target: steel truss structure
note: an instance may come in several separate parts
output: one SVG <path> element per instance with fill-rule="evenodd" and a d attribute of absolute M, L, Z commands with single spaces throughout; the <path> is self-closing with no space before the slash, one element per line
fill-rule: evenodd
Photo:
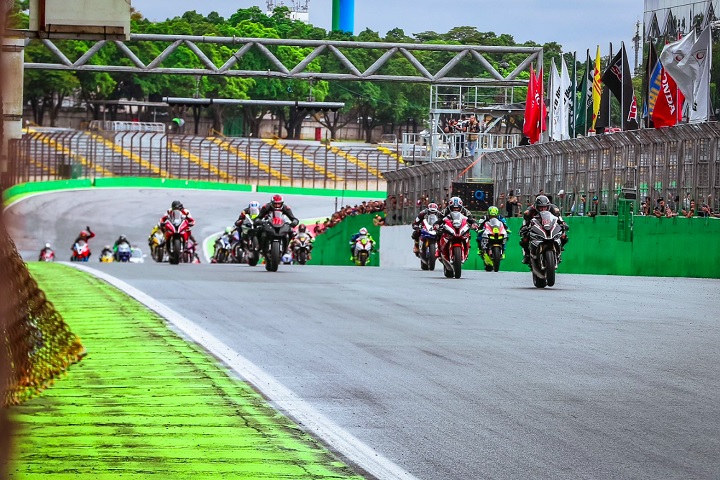
<path fill-rule="evenodd" d="M 39 41 L 58 59 L 58 63 L 25 63 L 25 69 L 38 69 L 95 72 L 149 73 L 212 76 L 258 77 L 288 79 L 361 81 L 395 81 L 434 84 L 440 82 L 454 84 L 467 84 L 497 86 L 527 86 L 527 81 L 519 78 L 520 73 L 527 70 L 532 62 L 537 60 L 541 65 L 543 60 L 543 47 L 511 47 L 468 45 L 448 45 L 370 42 L 354 42 L 315 40 L 168 35 L 145 34 L 132 34 L 128 42 L 116 40 L 99 40 L 86 52 L 75 60 L 70 59 L 51 39 L 43 38 Z M 132 65 L 92 65 L 91 60 L 109 42 L 114 43 L 118 49 Z M 192 53 L 203 68 L 184 68 L 164 67 L 163 63 L 168 57 L 181 48 Z M 486 55 L 525 54 L 526 58 L 510 73 L 499 72 Z M 322 54 L 332 54 L 347 72 L 316 72 L 306 70 L 312 61 Z M 297 47 L 313 50 L 294 66 L 285 66 L 272 50 L 281 47 Z M 416 70 L 418 75 L 397 75 L 381 73 L 381 69 L 395 56 L 403 56 Z M 239 47 L 220 65 L 216 65 L 201 49 L 202 44 L 211 44 Z M 147 63 L 141 60 L 131 48 L 144 42 L 155 42 L 167 44 L 162 53 Z M 359 49 L 383 53 L 367 68 L 356 66 L 342 51 Z M 468 60 L 481 67 L 489 76 L 485 77 L 467 78 L 449 76 L 454 68 L 464 60 Z M 271 68 L 262 71 L 239 68 L 238 64 L 245 54 L 253 50 L 263 55 Z M 420 52 L 453 55 L 442 68 L 433 72 L 415 55 Z M 13 33 L 29 38 L 37 38 L 37 32 L 17 30 Z"/>

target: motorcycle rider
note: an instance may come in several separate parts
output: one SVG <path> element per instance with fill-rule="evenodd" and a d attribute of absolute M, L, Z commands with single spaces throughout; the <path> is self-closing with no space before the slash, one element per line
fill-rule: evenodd
<path fill-rule="evenodd" d="M 106 256 L 114 257 L 114 252 L 110 245 L 105 245 L 100 254 L 100 261 L 102 261 L 102 258 Z"/>
<path fill-rule="evenodd" d="M 290 207 L 284 203 L 283 196 L 276 194 L 271 197 L 271 201 L 262 206 L 255 220 L 255 227 L 259 227 L 264 219 L 271 214 L 278 211 L 291 220 L 291 227 L 294 228 L 299 224 L 299 220 L 294 215 Z M 265 252 L 265 239 L 261 229 L 259 238 L 261 250 Z M 289 253 L 289 249 L 295 235 L 293 230 L 291 230 L 288 241 L 288 246 L 287 253 Z"/>
<path fill-rule="evenodd" d="M 245 218 L 249 216 L 251 220 L 255 220 L 258 215 L 260 210 L 260 206 L 259 202 L 255 201 L 251 201 L 246 208 L 241 211 L 238 218 L 235 223 L 235 226 L 239 228 L 241 227 L 245 219 Z"/>
<path fill-rule="evenodd" d="M 129 246 L 130 246 L 130 242 L 128 240 L 124 235 L 120 235 L 113 245 L 113 251 L 117 253 L 117 249 L 120 244 L 125 243 Z"/>
<path fill-rule="evenodd" d="M 478 229 L 478 224 L 471 212 L 463 206 L 462 200 L 459 197 L 455 196 L 449 199 L 447 208 L 442 211 L 439 219 L 435 225 L 437 232 L 442 232 L 441 227 L 444 223 L 446 218 L 450 217 L 451 213 L 458 212 L 465 216 L 470 227 L 476 230 Z M 440 249 L 438 248 L 435 253 L 436 257 L 440 257 Z"/>
<path fill-rule="evenodd" d="M 234 239 L 233 232 L 236 230 L 231 226 L 227 226 L 224 231 L 216 240 L 214 244 L 214 250 L 213 255 L 211 259 L 211 263 L 218 263 L 218 255 L 222 246 L 222 242 L 221 241 L 223 237 L 227 236 L 227 240 L 230 245 L 231 250 Z"/>
<path fill-rule="evenodd" d="M 54 259 L 54 251 L 53 251 L 50 243 L 46 243 L 44 247 L 41 250 L 39 256 L 39 261 L 43 261 L 45 259 L 43 258 L 45 254 L 49 254 L 50 258 Z"/>
<path fill-rule="evenodd" d="M 510 232 L 505 217 L 499 214 L 499 209 L 495 206 L 489 206 L 487 213 L 478 223 L 478 234 L 476 238 L 477 243 L 478 247 L 478 255 L 482 255 L 482 251 L 481 244 L 483 228 L 485 223 L 493 218 L 496 218 L 502 222 L 505 227 L 507 233 L 509 236 Z M 503 257 L 504 258 L 506 242 L 503 242 Z"/>
<path fill-rule="evenodd" d="M 562 218 L 560 210 L 556 205 L 552 204 L 547 196 L 543 195 L 537 196 L 533 205 L 523 212 L 523 224 L 519 231 L 521 238 L 520 242 L 523 252 L 522 264 L 529 264 L 530 260 L 529 243 L 529 239 L 530 226 L 532 219 L 539 216 L 540 212 L 544 211 L 548 211 L 558 218 L 558 222 L 563 230 L 561 238 L 561 250 L 564 250 L 564 247 L 568 240 L 567 236 L 565 232 L 569 230 L 569 227 Z M 558 264 L 561 260 L 561 256 L 558 256 Z"/>
<path fill-rule="evenodd" d="M 372 247 L 373 251 L 377 251 L 376 243 L 365 227 L 361 227 L 359 231 L 352 236 L 349 243 L 350 245 L 350 251 L 351 255 L 350 260 L 355 262 L 355 244 L 359 237 L 365 236 L 370 243 Z"/>
<path fill-rule="evenodd" d="M 184 208 L 182 202 L 176 200 L 172 202 L 171 207 L 161 218 L 158 224 L 164 235 L 165 235 L 165 229 L 164 225 L 168 218 L 174 210 L 180 211 L 183 216 L 187 219 L 188 223 L 188 233 L 189 239 L 193 242 L 194 246 L 198 244 L 193 235 L 191 228 L 195 226 L 195 221 L 188 210 Z"/>
<path fill-rule="evenodd" d="M 414 242 L 413 253 L 417 256 L 419 256 L 419 242 L 421 230 L 421 227 L 426 216 L 433 214 L 439 219 L 441 217 L 438 205 L 435 203 L 429 203 L 426 208 L 419 213 L 412 224 L 413 233 L 410 235 Z"/>
<path fill-rule="evenodd" d="M 307 230 L 307 226 L 304 224 L 300 224 L 298 227 L 297 233 L 295 237 L 291 243 L 291 250 L 294 251 L 293 244 L 297 242 L 298 238 L 301 234 L 305 234 L 309 237 L 308 254 L 308 260 L 312 259 L 311 258 L 311 254 L 313 246 L 314 238 Z"/>
<path fill-rule="evenodd" d="M 94 231 L 93 233 L 89 226 L 86 226 L 86 229 L 81 231 L 71 247 L 71 251 L 72 249 L 74 252 L 74 247 L 78 242 L 82 240 L 86 242 L 87 243 L 89 239 L 94 238 L 95 236 Z"/>

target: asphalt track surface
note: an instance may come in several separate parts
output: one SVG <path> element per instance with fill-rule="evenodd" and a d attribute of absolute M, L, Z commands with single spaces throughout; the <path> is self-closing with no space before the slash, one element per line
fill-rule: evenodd
<path fill-rule="evenodd" d="M 530 274 L 465 271 L 461 280 L 443 278 L 441 273 L 404 268 L 281 266 L 277 274 L 242 265 L 100 264 L 94 260 L 91 266 L 115 276 L 190 319 L 248 359 L 340 427 L 416 477 L 424 479 L 607 479 L 716 479 L 720 474 L 720 303 L 717 280 L 562 275 L 553 289 L 533 289 Z M 146 237 L 149 228 L 176 193 L 141 191 L 96 191 L 83 194 L 61 193 L 26 199 L 9 210 L 10 229 L 21 250 L 30 251 L 50 237 L 70 245 L 79 225 L 90 224 L 95 230 L 120 225 L 125 235 Z M 201 235 L 217 231 L 236 215 L 237 208 L 219 208 L 217 199 L 250 195 L 219 192 L 183 192 L 183 200 L 197 218 Z M 335 199 L 296 198 L 291 203 L 300 218 L 327 215 Z M 112 205 L 119 203 L 129 208 L 120 215 Z M 26 228 L 46 224 L 39 234 Z M 107 241 L 90 242 L 95 249 Z"/>

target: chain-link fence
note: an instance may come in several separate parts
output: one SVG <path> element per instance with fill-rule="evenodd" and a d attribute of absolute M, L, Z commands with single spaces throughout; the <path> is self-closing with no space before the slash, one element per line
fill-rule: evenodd
<path fill-rule="evenodd" d="M 381 172 L 396 170 L 401 164 L 397 155 L 371 147 L 355 144 L 336 146 L 316 143 L 222 137 L 202 137 L 145 132 L 52 131 L 36 128 L 30 130 L 21 140 L 12 142 L 8 178 L 8 183 L 13 184 L 31 181 L 118 176 L 134 176 L 211 181 L 215 182 L 286 186 L 308 188 L 330 188 L 381 191 L 387 187 Z"/>
<path fill-rule="evenodd" d="M 677 197 L 684 199 L 689 194 L 698 204 L 707 203 L 715 210 L 719 208 L 720 177 L 720 125 L 713 123 L 687 124 L 665 129 L 646 129 L 529 146 L 489 153 L 483 159 L 492 162 L 496 193 L 512 191 L 525 202 L 540 191 L 555 196 L 563 189 L 566 194 L 561 202 L 567 212 L 583 194 L 589 199 L 597 196 L 599 213 L 616 214 L 619 195 L 623 190 L 635 193 L 639 199 L 649 198 L 654 203 L 660 196 L 673 203 Z"/>

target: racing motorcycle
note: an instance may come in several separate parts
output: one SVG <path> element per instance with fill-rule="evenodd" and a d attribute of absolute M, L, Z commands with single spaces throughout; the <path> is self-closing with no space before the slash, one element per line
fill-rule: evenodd
<path fill-rule="evenodd" d="M 421 269 L 433 271 L 435 269 L 437 241 L 437 232 L 434 225 L 437 223 L 437 216 L 434 214 L 426 215 L 420 228 L 420 250 L 419 255 L 421 262 Z"/>
<path fill-rule="evenodd" d="M 291 231 L 291 226 L 281 211 L 274 211 L 260 222 L 262 252 L 265 259 L 265 267 L 267 271 L 276 272 L 284 252 L 287 250 Z"/>
<path fill-rule="evenodd" d="M 55 256 L 54 252 L 51 248 L 47 247 L 42 250 L 40 257 L 40 261 L 45 262 L 54 262 L 55 260 Z"/>
<path fill-rule="evenodd" d="M 179 264 L 181 260 L 185 259 L 184 253 L 186 249 L 190 231 L 189 224 L 186 217 L 178 210 L 172 210 L 164 224 L 166 250 L 169 257 L 169 263 L 175 265 Z"/>
<path fill-rule="evenodd" d="M 129 262 L 132 255 L 132 250 L 130 245 L 126 242 L 122 242 L 117 246 L 117 250 L 114 254 L 114 258 L 116 262 Z"/>
<path fill-rule="evenodd" d="M 201 263 L 197 251 L 196 244 L 191 240 L 193 239 L 188 238 L 183 254 L 182 259 L 183 263 Z"/>
<path fill-rule="evenodd" d="M 312 246 L 312 240 L 310 236 L 306 233 L 299 233 L 295 238 L 293 242 L 293 255 L 294 261 L 301 265 L 305 265 L 307 263 Z"/>
<path fill-rule="evenodd" d="M 441 225 L 438 247 L 439 253 L 439 258 L 444 267 L 444 274 L 446 278 L 461 278 L 462 270 L 462 265 L 468 257 L 470 237 L 470 228 L 467 217 L 459 212 L 451 212 Z"/>
<path fill-rule="evenodd" d="M 232 238 L 229 233 L 223 233 L 215 242 L 213 258 L 214 263 L 227 263 L 230 259 L 233 251 L 231 242 Z"/>
<path fill-rule="evenodd" d="M 71 261 L 82 262 L 88 262 L 91 253 L 89 247 L 88 243 L 84 240 L 80 240 L 74 244 L 72 251 Z"/>
<path fill-rule="evenodd" d="M 543 211 L 531 220 L 529 227 L 529 240 L 530 266 L 532 273 L 534 286 L 538 288 L 551 287 L 555 284 L 557 267 L 562 250 L 561 237 L 563 233 L 563 229 L 555 215 L 548 211 Z"/>
<path fill-rule="evenodd" d="M 508 233 L 503 222 L 496 218 L 491 218 L 485 222 L 480 241 L 480 248 L 486 272 L 491 271 L 498 272 L 507 240 Z"/>
<path fill-rule="evenodd" d="M 115 261 L 115 257 L 113 251 L 109 248 L 104 248 L 99 257 L 99 261 L 102 263 L 112 263 Z"/>
<path fill-rule="evenodd" d="M 250 216 L 246 216 L 241 225 L 241 234 L 240 241 L 234 245 L 233 253 L 237 263 L 246 263 L 251 266 L 256 266 L 259 261 L 260 252 L 259 243 L 257 232 L 254 228 L 253 221 Z"/>
<path fill-rule="evenodd" d="M 360 235 L 355 241 L 353 252 L 354 262 L 357 266 L 366 266 L 369 260 L 371 253 L 373 253 L 373 244 L 366 235 Z"/>
<path fill-rule="evenodd" d="M 154 261 L 159 262 L 165 261 L 165 239 L 161 230 L 157 228 L 152 234 L 149 240 L 149 244 L 151 255 Z"/>

